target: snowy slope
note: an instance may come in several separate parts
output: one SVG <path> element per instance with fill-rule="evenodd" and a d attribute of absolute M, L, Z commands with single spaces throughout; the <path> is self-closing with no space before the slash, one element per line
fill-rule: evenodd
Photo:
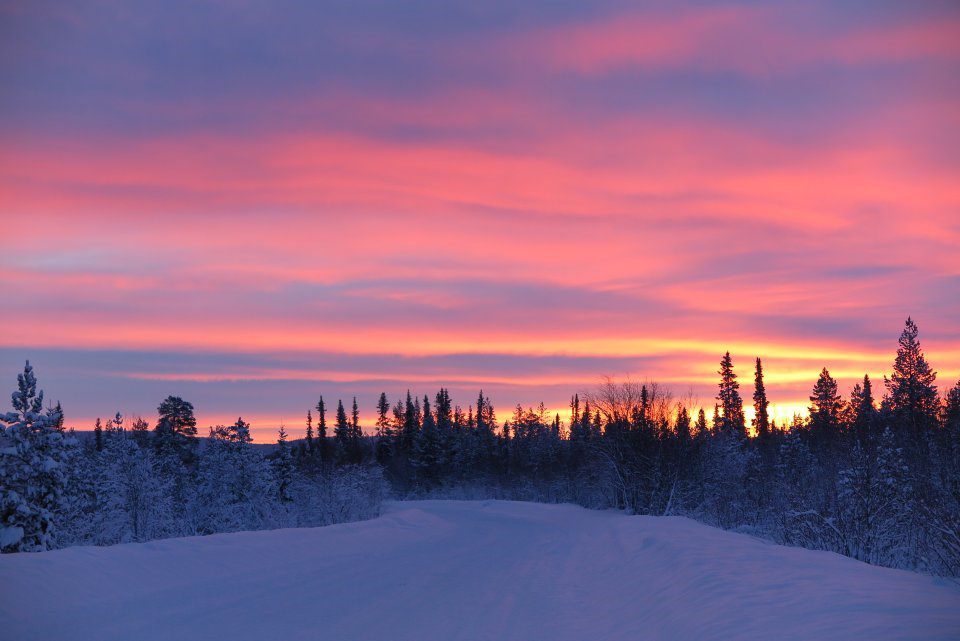
<path fill-rule="evenodd" d="M 631 517 L 564 506 L 504 502 L 427 501 L 391 504 L 383 517 L 372 521 L 319 528 L 231 534 L 101 548 L 88 547 L 0 557 L 0 635 L 3 639 L 242 640 L 329 639 L 335 640 L 574 639 L 960 639 L 960 589 L 955 584 L 917 574 L 869 566 L 834 554 L 781 547 L 679 518 Z"/>

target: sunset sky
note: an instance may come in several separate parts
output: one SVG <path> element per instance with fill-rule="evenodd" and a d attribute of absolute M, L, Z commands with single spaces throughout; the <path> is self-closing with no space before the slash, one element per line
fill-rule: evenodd
<path fill-rule="evenodd" d="M 559 408 L 605 375 L 657 380 L 712 407 L 720 355 L 730 349 L 749 403 L 754 357 L 763 357 L 774 414 L 783 417 L 804 406 L 820 368 L 829 367 L 845 396 L 856 378 L 888 372 L 905 318 L 912 314 L 941 387 L 960 378 L 960 6 L 955 2 L 471 2 L 63 2 L 13 0 L 0 4 L 0 291 L 0 374 L 7 390 L 29 357 L 50 400 L 62 400 L 68 424 L 81 429 L 117 411 L 154 420 L 158 403 L 170 393 L 194 402 L 201 427 L 248 417 L 258 440 L 270 440 L 281 421 L 300 437 L 304 415 L 322 393 L 329 404 L 357 395 L 368 426 L 378 393 L 432 395 L 443 384 L 465 408 L 483 387 L 504 420 L 516 402 Z"/>

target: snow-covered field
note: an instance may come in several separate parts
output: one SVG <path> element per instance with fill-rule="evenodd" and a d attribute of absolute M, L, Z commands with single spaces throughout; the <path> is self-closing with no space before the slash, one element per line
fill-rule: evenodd
<path fill-rule="evenodd" d="M 566 506 L 503 502 L 423 501 L 390 504 L 384 517 L 371 521 L 320 528 L 229 534 L 100 548 L 81 547 L 38 554 L 0 556 L 0 638 L 5 640 L 62 639 L 283 641 L 296 639 L 445 641 L 457 639 L 578 640 L 631 639 L 960 639 L 960 587 L 945 580 L 868 565 L 832 554 L 778 546 L 680 518 L 631 517 Z"/>

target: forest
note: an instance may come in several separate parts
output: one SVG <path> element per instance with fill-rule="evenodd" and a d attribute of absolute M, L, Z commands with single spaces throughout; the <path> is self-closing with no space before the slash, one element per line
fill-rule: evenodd
<path fill-rule="evenodd" d="M 374 424 L 364 431 L 355 398 L 348 412 L 341 400 L 330 410 L 321 396 L 306 412 L 305 437 L 292 442 L 281 426 L 276 445 L 267 450 L 252 443 L 249 426 L 242 418 L 199 435 L 192 403 L 172 395 L 161 402 L 153 428 L 144 418 L 97 420 L 92 435 L 67 428 L 61 405 L 47 406 L 29 361 L 18 378 L 10 412 L 0 416 L 0 548 L 4 552 L 38 551 L 74 545 L 99 545 L 235 531 L 322 525 L 373 518 L 385 498 L 494 498 L 582 505 L 648 515 L 677 515 L 784 544 L 834 552 L 874 564 L 952 577 L 960 577 L 960 381 L 940 393 L 934 372 L 920 346 L 917 324 L 907 319 L 889 375 L 878 383 L 865 376 L 844 399 L 826 367 L 811 388 L 808 414 L 779 425 L 770 419 L 761 358 L 752 363 L 752 396 L 748 401 L 729 352 L 719 360 L 717 396 L 711 412 L 677 397 L 661 383 L 605 380 L 598 387 L 573 394 L 567 421 L 538 408 L 517 407 L 502 421 L 483 391 L 463 410 L 443 387 L 431 398 L 406 395 L 393 403 L 381 393 Z M 752 400 L 755 415 L 748 425 L 743 404 Z"/>

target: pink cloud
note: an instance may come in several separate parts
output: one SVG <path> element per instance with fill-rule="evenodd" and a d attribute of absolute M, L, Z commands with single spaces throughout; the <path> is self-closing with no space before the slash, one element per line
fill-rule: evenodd
<path fill-rule="evenodd" d="M 0 204 L 6 248 L 0 259 L 0 289 L 30 310 L 29 323 L 5 316 L 0 346 L 229 351 L 335 350 L 348 354 L 659 356 L 663 362 L 639 374 L 708 391 L 719 353 L 733 349 L 745 380 L 753 355 L 769 357 L 770 384 L 784 404 L 801 404 L 821 365 L 833 366 L 847 384 L 864 372 L 882 374 L 904 315 L 921 312 L 943 377 L 956 376 L 960 345 L 956 329 L 960 195 L 954 139 L 960 122 L 955 88 L 941 85 L 938 64 L 956 65 L 960 48 L 956 19 L 811 29 L 805 9 L 792 14 L 757 6 L 629 15 L 561 27 L 537 28 L 459 45 L 449 58 L 469 72 L 483 62 L 510 63 L 489 87 L 478 81 L 396 95 L 339 87 L 306 95 L 116 101 L 139 115 L 183 124 L 158 133 L 147 128 L 130 135 L 6 131 L 0 155 Z M 621 69 L 743 74 L 756 81 L 828 66 L 857 68 L 905 61 L 931 77 L 924 93 L 884 86 L 883 99 L 841 119 L 825 107 L 791 135 L 752 122 L 752 114 L 709 113 L 708 107 L 578 110 L 553 93 L 536 91 L 542 77 L 583 80 Z M 370 382 L 376 371 L 315 368 L 127 373 L 149 380 L 216 382 L 283 378 Z M 568 381 L 573 388 L 600 372 L 483 375 L 446 370 L 407 375 L 409 381 L 548 388 Z M 249 132 L 207 125 L 226 112 L 251 125 Z M 883 342 L 862 333 L 867 318 L 892 335 Z M 328 114 L 340 115 L 342 127 L 324 122 Z"/>
<path fill-rule="evenodd" d="M 847 30 L 805 28 L 812 18 L 822 19 L 812 7 L 797 9 L 758 5 L 749 7 L 731 6 L 670 11 L 631 12 L 573 25 L 547 28 L 509 38 L 496 49 L 524 61 L 533 61 L 546 67 L 586 74 L 596 74 L 623 67 L 634 67 L 655 70 L 697 69 L 704 71 L 728 71 L 760 77 L 822 65 L 859 65 L 922 60 L 956 61 L 960 53 L 960 22 L 955 18 L 876 26 L 857 26 Z"/>

